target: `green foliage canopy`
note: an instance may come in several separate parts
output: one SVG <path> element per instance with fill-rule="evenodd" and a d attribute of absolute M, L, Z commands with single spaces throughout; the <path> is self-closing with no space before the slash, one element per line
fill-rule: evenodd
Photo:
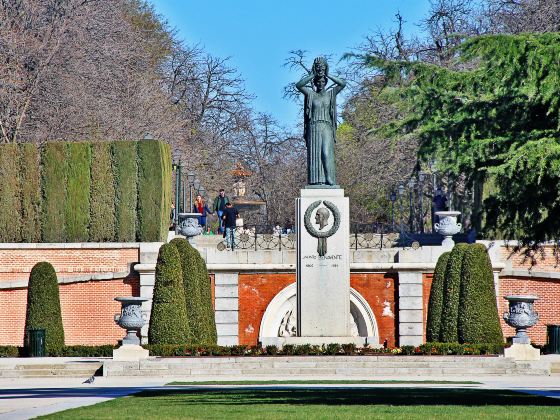
<path fill-rule="evenodd" d="M 383 94 L 401 107 L 397 118 L 378 130 L 386 135 L 415 137 L 420 139 L 420 156 L 424 159 L 436 156 L 441 170 L 457 175 L 465 173 L 468 182 L 481 182 L 490 175 L 497 187 L 484 202 L 486 224 L 508 236 L 530 242 L 554 238 L 560 230 L 560 199 L 557 186 L 560 182 L 560 33 L 545 34 L 489 35 L 467 39 L 455 51 L 455 62 L 450 68 L 419 62 L 385 61 L 369 56 L 363 56 L 365 63 L 380 70 L 388 82 Z"/>

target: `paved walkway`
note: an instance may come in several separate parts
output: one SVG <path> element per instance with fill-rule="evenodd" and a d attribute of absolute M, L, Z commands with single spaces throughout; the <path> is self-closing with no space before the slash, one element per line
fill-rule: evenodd
<path fill-rule="evenodd" d="M 26 419 L 41 415 L 53 413 L 72 408 L 94 404 L 148 389 L 157 389 L 174 380 L 190 380 L 186 378 L 155 378 L 147 380 L 143 378 L 109 378 L 97 377 L 92 384 L 83 384 L 83 379 L 56 378 L 0 379 L 0 419 Z M 420 377 L 416 376 L 404 377 L 379 377 L 375 380 L 409 380 L 476 381 L 482 384 L 376 384 L 345 385 L 341 384 L 321 385 L 315 384 L 311 387 L 425 387 L 501 389 L 517 390 L 556 398 L 560 398 L 560 374 L 548 377 L 449 377 Z M 310 385 L 298 384 L 300 385 L 267 385 L 268 388 L 304 387 L 309 389 Z M 203 387 L 224 388 L 224 385 L 217 386 L 189 386 L 190 389 Z M 268 379 L 277 380 L 290 380 L 290 377 L 276 377 Z M 263 377 L 255 378 L 248 377 L 243 380 L 263 380 Z M 196 378 L 201 381 L 210 381 L 215 378 Z M 238 376 L 219 380 L 239 380 Z M 323 377 L 320 379 L 340 379 L 340 377 L 334 378 Z M 242 386 L 227 386 L 231 387 L 244 387 Z"/>

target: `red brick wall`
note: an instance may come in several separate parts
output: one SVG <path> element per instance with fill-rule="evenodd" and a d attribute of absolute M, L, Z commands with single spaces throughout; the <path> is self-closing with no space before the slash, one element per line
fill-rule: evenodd
<path fill-rule="evenodd" d="M 397 273 L 352 273 L 350 281 L 352 287 L 363 296 L 370 306 L 373 312 L 378 326 L 380 343 L 382 343 L 386 340 L 389 347 L 394 347 L 396 343 L 396 337 L 398 329 L 398 310 L 395 303 L 397 300 L 398 288 Z"/>
<path fill-rule="evenodd" d="M 116 344 L 118 340 L 123 338 L 125 331 L 114 323 L 114 314 L 120 313 L 120 303 L 113 300 L 116 296 L 139 296 L 139 280 L 137 276 L 132 276 L 128 278 L 108 281 L 95 281 L 79 283 L 60 284 L 60 293 L 61 309 L 65 334 L 65 344 L 70 345 L 79 344 L 83 345 Z M 0 345 L 22 345 L 24 336 L 27 289 L 9 289 L 0 291 L 0 308 L 10 308 L 0 312 Z"/>
<path fill-rule="evenodd" d="M 124 279 L 60 284 L 61 309 L 65 331 L 65 340 L 67 345 L 78 344 L 88 345 L 101 344 L 114 344 L 124 336 L 124 330 L 113 323 L 114 315 L 120 311 L 120 304 L 112 299 L 118 296 L 139 296 L 139 277 L 134 273 Z M 31 269 L 37 262 L 47 261 L 54 265 L 58 278 L 96 273 L 130 272 L 130 265 L 139 261 L 139 247 L 123 248 L 30 248 L 23 245 L 20 249 L 0 249 L 0 282 L 28 280 Z M 22 345 L 24 336 L 27 288 L 0 289 L 0 345 Z"/>
<path fill-rule="evenodd" d="M 556 272 L 560 272 L 560 265 L 555 254 L 554 248 L 551 246 L 544 246 L 540 251 L 524 250 L 520 252 L 513 252 L 513 247 L 501 247 L 501 259 L 504 261 L 510 261 L 513 269 L 529 269 L 534 265 L 533 270 L 537 271 Z"/>
<path fill-rule="evenodd" d="M 429 299 L 433 277 L 433 273 L 424 273 L 423 276 L 423 314 L 424 320 L 423 337 L 423 341 L 426 342 L 426 332 L 427 318 Z"/>
<path fill-rule="evenodd" d="M 239 283 L 239 344 L 252 345 L 257 345 L 261 321 L 268 305 L 279 292 L 290 284 L 295 282 L 295 273 L 280 274 L 265 273 L 267 274 L 240 274 L 238 279 Z M 351 286 L 367 300 L 373 311 L 378 325 L 381 343 L 387 338 L 388 346 L 394 346 L 397 326 L 395 299 L 397 288 L 396 274 L 373 273 L 351 274 Z"/>
<path fill-rule="evenodd" d="M 279 292 L 290 284 L 295 282 L 295 273 L 279 274 L 281 273 L 268 273 L 264 274 L 240 274 L 238 278 L 239 326 L 239 343 L 243 345 L 257 345 L 261 321 L 268 305 Z"/>
<path fill-rule="evenodd" d="M 534 306 L 535 311 L 539 313 L 539 320 L 537 325 L 528 329 L 528 334 L 534 343 L 542 345 L 546 343 L 547 327 L 548 324 L 560 325 L 560 280 L 529 278 L 504 277 L 500 279 L 500 292 L 498 296 L 499 311 L 500 319 L 504 313 L 508 311 L 508 302 L 502 296 L 517 294 L 524 294 L 535 295 L 539 297 Z M 515 329 L 508 326 L 501 320 L 505 337 L 511 337 L 515 335 Z"/>

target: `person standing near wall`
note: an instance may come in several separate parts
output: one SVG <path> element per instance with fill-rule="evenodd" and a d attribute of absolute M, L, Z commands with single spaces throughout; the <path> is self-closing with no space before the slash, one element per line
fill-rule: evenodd
<path fill-rule="evenodd" d="M 234 248 L 234 234 L 236 227 L 236 221 L 239 216 L 238 210 L 235 208 L 231 202 L 228 202 L 224 211 L 223 217 L 225 228 L 226 248 L 233 250 Z"/>
<path fill-rule="evenodd" d="M 214 199 L 212 210 L 216 212 L 218 216 L 220 223 L 219 232 L 222 233 L 224 232 L 224 223 L 223 218 L 224 212 L 226 208 L 226 204 L 230 202 L 229 198 L 225 194 L 225 190 L 220 188 L 219 195 Z"/>

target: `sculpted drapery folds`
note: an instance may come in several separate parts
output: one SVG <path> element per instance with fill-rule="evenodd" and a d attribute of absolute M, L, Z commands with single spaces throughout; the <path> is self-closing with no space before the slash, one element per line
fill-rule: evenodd
<path fill-rule="evenodd" d="M 336 186 L 336 173 L 334 153 L 334 145 L 336 141 L 336 96 L 345 86 L 345 81 L 328 74 L 328 63 L 323 57 L 317 57 L 314 62 L 311 73 L 306 76 L 296 83 L 296 88 L 305 95 L 304 110 L 304 136 L 307 148 L 308 176 L 308 185 Z M 330 79 L 334 84 L 327 88 L 327 84 Z M 312 81 L 312 87 L 306 86 Z"/>

